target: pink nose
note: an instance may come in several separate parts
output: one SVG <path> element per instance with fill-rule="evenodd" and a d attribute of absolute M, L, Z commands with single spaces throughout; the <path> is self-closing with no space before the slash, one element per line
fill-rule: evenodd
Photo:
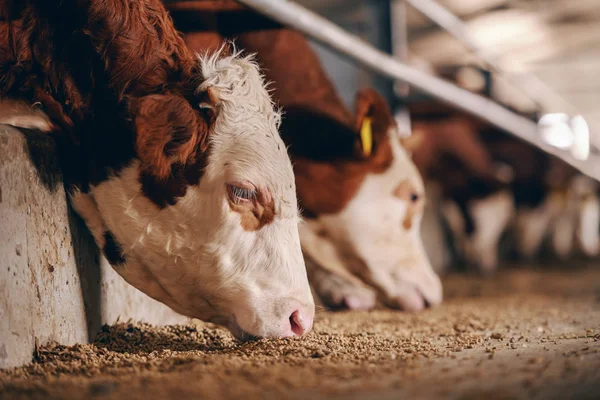
<path fill-rule="evenodd" d="M 290 325 L 292 334 L 291 336 L 301 336 L 309 332 L 312 328 L 314 317 L 314 313 L 299 309 L 294 311 L 293 311 L 289 318 Z"/>

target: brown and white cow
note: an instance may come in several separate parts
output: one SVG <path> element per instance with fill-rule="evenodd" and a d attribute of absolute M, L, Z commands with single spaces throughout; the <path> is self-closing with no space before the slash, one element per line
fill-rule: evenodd
<path fill-rule="evenodd" d="M 300 235 L 311 284 L 327 306 L 366 309 L 374 307 L 378 298 L 390 306 L 412 311 L 440 303 L 443 295 L 440 280 L 433 271 L 425 253 L 419 235 L 419 228 L 425 197 L 422 181 L 409 155 L 400 143 L 397 126 L 387 105 L 381 96 L 371 90 L 363 90 L 357 95 L 354 115 L 346 109 L 305 37 L 246 10 L 219 13 L 214 28 L 208 31 L 199 31 L 192 21 L 205 20 L 207 13 L 191 6 L 204 2 L 177 2 L 173 5 L 175 24 L 185 32 L 185 40 L 192 49 L 215 47 L 225 38 L 231 38 L 248 51 L 256 53 L 267 78 L 272 81 L 273 97 L 283 107 L 282 136 L 292 156 L 298 197 L 305 219 L 300 226 Z M 361 139 L 361 130 L 370 128 L 372 139 L 368 144 Z"/>
<path fill-rule="evenodd" d="M 413 133 L 406 143 L 412 152 L 414 161 L 428 183 L 428 189 L 431 194 L 428 212 L 435 215 L 427 215 L 429 235 L 442 229 L 435 220 L 443 216 L 453 234 L 452 238 L 456 252 L 469 262 L 485 270 L 494 268 L 497 262 L 497 249 L 500 236 L 511 219 L 513 206 L 509 190 L 491 174 L 492 167 L 491 158 L 484 145 L 480 141 L 474 126 L 470 121 L 460 118 L 450 118 L 437 121 L 428 121 L 412 120 Z M 429 247 L 429 251 L 439 256 L 445 245 L 442 234 L 435 243 L 436 248 Z M 437 262 L 436 269 L 442 271 L 450 260 L 446 258 Z M 423 237 L 427 244 L 431 237 Z"/>
<path fill-rule="evenodd" d="M 451 230 L 456 251 L 469 262 L 485 272 L 491 272 L 497 267 L 500 240 L 503 233 L 512 232 L 517 255 L 527 259 L 537 256 L 544 240 L 550 236 L 554 252 L 564 259 L 573 252 L 576 238 L 580 249 L 589 256 L 598 252 L 598 223 L 597 198 L 594 193 L 596 185 L 562 161 L 554 158 L 534 147 L 476 119 L 435 103 L 422 103 L 415 106 L 414 134 L 411 140 L 416 164 L 428 180 L 435 181 L 442 189 L 441 206 Z"/>
<path fill-rule="evenodd" d="M 292 165 L 278 131 L 281 116 L 271 100 L 259 69 L 251 57 L 224 50 L 196 55 L 189 51 L 159 0 L 18 1 L 2 0 L 0 28 L 0 92 L 2 99 L 22 100 L 41 109 L 50 117 L 52 132 L 61 144 L 61 155 L 74 209 L 82 216 L 108 260 L 123 278 L 142 291 L 183 314 L 228 326 L 236 338 L 301 336 L 312 328 L 314 304 L 302 255 L 298 230 L 299 216 Z M 3 122 L 31 126 L 31 120 L 14 119 L 14 113 Z"/>

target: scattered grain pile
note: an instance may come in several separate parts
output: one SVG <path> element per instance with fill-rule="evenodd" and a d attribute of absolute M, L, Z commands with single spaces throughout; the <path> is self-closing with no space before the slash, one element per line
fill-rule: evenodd
<path fill-rule="evenodd" d="M 459 277 L 446 278 L 447 301 L 442 307 L 413 315 L 384 310 L 361 313 L 320 313 L 313 333 L 303 339 L 263 340 L 241 344 L 234 341 L 226 331 L 206 324 L 157 328 L 133 322 L 104 327 L 93 344 L 68 347 L 50 344 L 38 348 L 32 363 L 24 367 L 0 372 L 0 398 L 76 399 L 80 398 L 135 399 L 194 397 L 222 399 L 227 398 L 396 398 L 406 396 L 441 398 L 596 398 L 600 390 L 600 267 L 572 272 L 532 271 L 508 271 L 491 280 Z"/>

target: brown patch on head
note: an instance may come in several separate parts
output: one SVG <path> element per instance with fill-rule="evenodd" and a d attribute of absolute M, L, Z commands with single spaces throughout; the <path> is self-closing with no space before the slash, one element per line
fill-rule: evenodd
<path fill-rule="evenodd" d="M 402 226 L 407 230 L 411 229 L 413 223 L 414 217 L 422 213 L 424 208 L 425 201 L 425 197 L 423 192 L 415 183 L 408 179 L 406 179 L 397 186 L 393 193 L 396 197 L 406 202 L 406 211 Z"/>
<path fill-rule="evenodd" d="M 381 173 L 388 169 L 394 159 L 389 141 L 386 139 L 379 147 L 378 152 L 370 159 L 362 161 L 315 162 L 307 159 L 294 158 L 294 170 L 296 178 L 297 193 L 302 207 L 305 211 L 304 215 L 308 217 L 315 217 L 321 214 L 328 214 L 340 212 L 355 195 L 367 174 L 372 173 Z"/>
<path fill-rule="evenodd" d="M 273 21 L 269 19 L 252 12 L 233 16 L 230 20 L 224 20 L 220 27 L 231 32 L 225 32 L 226 36 L 237 37 L 237 43 L 249 53 L 257 53 L 259 62 L 267 80 L 272 82 L 273 96 L 275 101 L 283 107 L 286 113 L 290 107 L 299 107 L 317 110 L 330 118 L 343 124 L 352 124 L 353 118 L 336 92 L 333 83 L 329 80 L 326 72 L 321 65 L 317 54 L 303 34 L 297 31 L 289 29 L 266 29 L 269 25 L 273 25 Z M 243 29 L 251 24 L 261 29 Z M 253 21 L 261 23 L 258 26 Z"/>
<path fill-rule="evenodd" d="M 151 95 L 135 99 L 131 103 L 130 107 L 136 132 L 135 145 L 136 153 L 141 162 L 141 182 L 145 194 L 160 207 L 175 203 L 175 199 L 184 195 L 189 184 L 197 184 L 202 174 L 202 170 L 206 162 L 209 135 L 217 115 L 218 102 L 215 94 L 210 89 L 196 96 L 193 100 L 199 107 L 194 109 L 189 101 L 182 96 L 170 94 L 162 95 Z"/>
<path fill-rule="evenodd" d="M 413 160 L 422 174 L 427 176 L 432 174 L 432 170 L 438 166 L 440 158 L 444 155 L 448 155 L 457 158 L 474 174 L 484 176 L 489 174 L 491 166 L 490 156 L 480 137 L 479 131 L 480 127 L 467 118 L 459 116 L 440 121 L 414 121 L 413 128 L 415 139 L 411 140 L 406 139 L 412 151 Z"/>
<path fill-rule="evenodd" d="M 273 197 L 269 191 L 265 189 L 257 189 L 256 194 L 252 199 L 246 200 L 237 200 L 230 190 L 228 196 L 229 204 L 232 211 L 239 213 L 241 217 L 241 225 L 244 230 L 249 231 L 256 231 L 269 224 L 275 219 L 275 209 Z"/>
<path fill-rule="evenodd" d="M 31 105 L 37 103 L 48 116 L 57 131 L 52 134 L 59 139 L 58 149 L 68 157 L 61 157 L 66 182 L 79 184 L 84 190 L 90 184 L 96 184 L 115 174 L 137 157 L 138 145 L 142 144 L 144 158 L 145 173 L 158 180 L 165 181 L 170 165 L 176 163 L 185 164 L 194 159 L 194 141 L 198 142 L 202 135 L 190 135 L 191 140 L 185 139 L 186 144 L 175 144 L 179 157 L 165 156 L 155 162 L 152 146 L 159 150 L 161 139 L 142 139 L 136 115 L 132 115 L 130 104 L 144 102 L 145 96 L 162 94 L 167 97 L 176 92 L 190 101 L 197 84 L 193 77 L 199 77 L 197 58 L 189 51 L 160 0 L 146 0 L 133 3 L 126 1 L 63 1 L 51 4 L 47 1 L 2 1 L 0 32 L 0 52 L 2 56 L 2 78 L 0 84 L 0 97 L 20 99 Z M 178 142 L 169 138 L 161 144 Z M 132 126 L 139 130 L 134 135 Z"/>
<path fill-rule="evenodd" d="M 134 118 L 136 134 L 136 153 L 144 165 L 144 169 L 159 179 L 165 179 L 170 175 L 172 165 L 177 162 L 186 164 L 196 156 L 195 147 L 199 146 L 206 151 L 209 124 L 200 118 L 199 112 L 193 109 L 189 103 L 181 96 L 169 95 L 149 95 L 133 101 L 131 107 Z"/>
<path fill-rule="evenodd" d="M 289 146 L 294 163 L 297 191 L 301 206 L 305 211 L 305 216 L 315 217 L 321 214 L 339 213 L 355 195 L 367 174 L 372 173 L 382 173 L 388 169 L 393 161 L 393 154 L 388 133 L 397 125 L 384 99 L 373 90 L 367 89 L 358 93 L 356 100 L 356 113 L 355 130 L 344 124 L 327 123 L 327 118 L 317 113 L 303 115 L 298 121 L 282 121 L 282 136 Z M 360 129 L 365 118 L 371 118 L 372 138 L 372 151 L 370 155 L 365 155 L 361 146 Z M 334 137 L 339 148 L 348 149 L 338 154 L 330 145 Z M 300 157 L 295 151 L 296 147 L 300 149 Z M 329 157 L 324 153 L 320 150 L 328 150 Z M 294 146 L 294 141 L 300 142 L 298 146 Z M 295 132 L 299 126 L 301 131 Z M 308 122 L 315 122 L 311 126 Z M 307 149 L 312 149 L 310 153 Z"/>

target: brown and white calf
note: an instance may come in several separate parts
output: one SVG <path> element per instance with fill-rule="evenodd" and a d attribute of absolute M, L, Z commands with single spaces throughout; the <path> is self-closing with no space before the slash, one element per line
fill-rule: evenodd
<path fill-rule="evenodd" d="M 418 311 L 429 305 L 438 305 L 442 300 L 442 290 L 440 280 L 433 270 L 425 253 L 420 236 L 420 224 L 425 201 L 425 194 L 422 179 L 401 143 L 397 126 L 384 99 L 374 91 L 366 89 L 359 92 L 356 98 L 355 127 L 342 124 L 316 110 L 289 107 L 282 128 L 282 138 L 290 145 L 299 196 L 307 220 L 300 228 L 300 235 L 312 284 L 330 304 L 356 308 L 370 308 L 373 304 L 368 300 L 366 288 L 340 272 L 348 271 L 370 287 L 386 305 L 408 311 Z M 372 149 L 370 155 L 365 155 L 359 132 L 367 120 L 372 124 Z M 332 151 L 329 140 L 333 141 L 340 150 Z M 349 280 L 342 285 L 335 281 L 345 277 Z M 324 151 L 329 155 L 327 160 L 321 159 Z"/>
<path fill-rule="evenodd" d="M 185 40 L 192 49 L 218 46 L 223 37 L 231 38 L 248 51 L 256 53 L 268 79 L 272 81 L 273 97 L 283 107 L 282 136 L 292 156 L 298 196 L 305 220 L 300 226 L 300 236 L 311 284 L 326 306 L 368 310 L 374 307 L 378 298 L 390 306 L 415 311 L 440 303 L 442 296 L 441 283 L 427 259 L 419 234 L 420 223 L 425 197 L 422 180 L 409 155 L 401 144 L 397 126 L 384 99 L 372 90 L 363 90 L 357 95 L 354 115 L 346 109 L 306 39 L 299 33 L 286 29 L 249 11 L 222 13 L 214 29 L 200 32 L 191 21 L 203 20 L 207 13 L 185 9 L 190 3 L 176 2 L 174 21 L 185 33 Z M 371 130 L 371 143 L 364 143 L 359 132 L 367 125 Z"/>
<path fill-rule="evenodd" d="M 20 100 L 40 108 L 49 116 L 54 135 L 61 144 L 61 156 L 73 207 L 86 223 L 110 263 L 126 281 L 180 313 L 227 326 L 236 337 L 281 337 L 305 334 L 312 328 L 314 304 L 302 255 L 298 230 L 299 216 L 292 165 L 278 131 L 281 116 L 271 100 L 260 72 L 253 58 L 224 50 L 197 55 L 189 51 L 159 0 L 19 1 L 2 0 L 0 28 L 0 91 L 2 99 Z M 31 120 L 15 118 L 14 111 L 2 121 L 32 127 Z"/>
<path fill-rule="evenodd" d="M 592 181 L 578 174 L 572 167 L 532 146 L 480 121 L 439 104 L 423 103 L 415 107 L 417 111 L 413 116 L 414 135 L 410 139 L 415 161 L 427 179 L 435 182 L 441 187 L 442 197 L 440 206 L 449 225 L 457 252 L 469 263 L 475 265 L 484 272 L 491 272 L 497 267 L 501 235 L 512 233 L 517 254 L 524 258 L 531 258 L 539 253 L 544 240 L 550 236 L 554 252 L 563 258 L 572 253 L 575 238 L 585 254 L 592 255 L 598 252 L 598 222 L 597 199 L 593 192 L 596 187 Z"/>

